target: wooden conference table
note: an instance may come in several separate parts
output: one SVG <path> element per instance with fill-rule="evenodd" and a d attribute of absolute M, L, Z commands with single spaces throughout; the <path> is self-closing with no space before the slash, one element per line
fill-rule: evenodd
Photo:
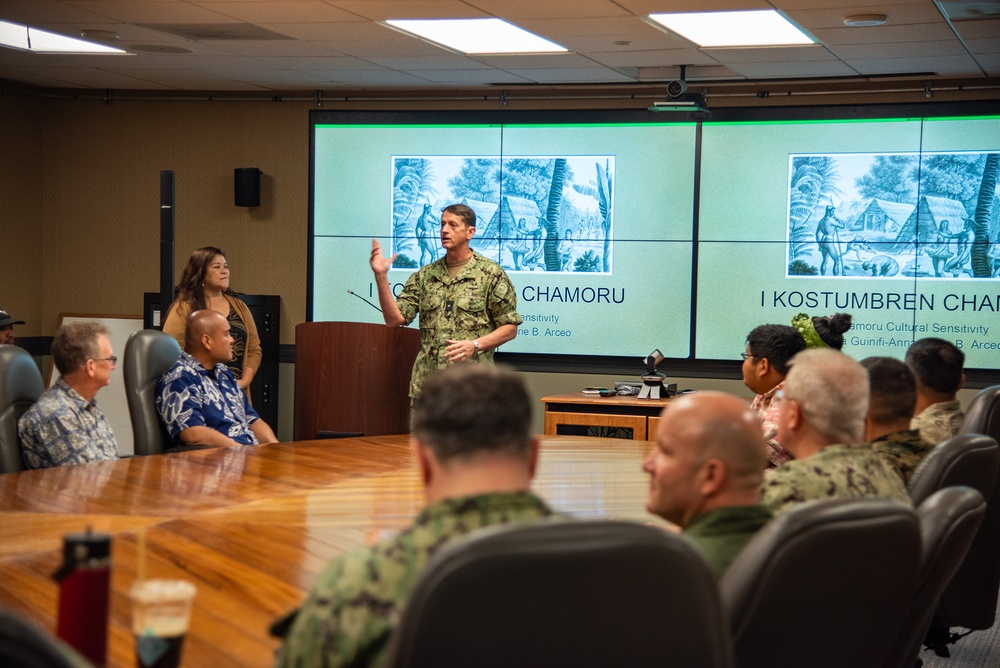
<path fill-rule="evenodd" d="M 61 562 L 62 535 L 86 529 L 112 534 L 112 584 L 108 666 L 134 666 L 127 593 L 136 576 L 137 530 L 146 532 L 146 577 L 186 578 L 198 586 L 190 631 L 185 641 L 183 667 L 271 666 L 278 641 L 267 634 L 274 617 L 301 603 L 315 578 L 333 556 L 370 544 L 405 527 L 423 506 L 422 490 L 405 435 L 289 443 L 227 450 L 207 450 L 0 475 L 0 603 L 19 611 L 54 632 L 58 590 L 52 576 Z M 548 435 L 544 439 L 535 490 L 556 508 L 580 517 L 603 517 L 647 521 L 653 518 L 643 510 L 649 483 L 640 467 L 649 442 Z"/>

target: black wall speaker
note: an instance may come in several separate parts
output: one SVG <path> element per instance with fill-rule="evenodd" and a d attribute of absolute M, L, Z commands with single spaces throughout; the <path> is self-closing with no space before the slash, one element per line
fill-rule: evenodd
<path fill-rule="evenodd" d="M 235 205 L 245 207 L 256 207 L 260 205 L 260 177 L 261 173 L 258 168 L 236 168 L 234 171 L 234 183 Z"/>

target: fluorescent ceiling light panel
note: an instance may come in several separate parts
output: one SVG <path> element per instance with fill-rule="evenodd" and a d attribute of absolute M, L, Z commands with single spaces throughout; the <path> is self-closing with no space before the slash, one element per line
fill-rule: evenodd
<path fill-rule="evenodd" d="M 468 54 L 512 54 L 535 53 L 558 53 L 567 52 L 566 48 L 524 30 L 498 18 L 486 19 L 440 19 L 424 20 L 390 19 L 386 23 L 402 31 L 413 34 L 451 49 Z"/>
<path fill-rule="evenodd" d="M 124 50 L 27 26 L 0 19 L 0 45 L 22 50 L 40 53 L 95 54 L 128 54 Z"/>
<path fill-rule="evenodd" d="M 810 45 L 816 42 L 774 10 L 759 11 L 711 12 L 699 13 L 651 14 L 649 18 L 702 47 L 744 47 L 767 46 Z"/>

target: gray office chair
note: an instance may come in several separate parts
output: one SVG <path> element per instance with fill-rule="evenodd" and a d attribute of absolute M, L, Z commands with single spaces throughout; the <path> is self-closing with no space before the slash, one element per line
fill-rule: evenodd
<path fill-rule="evenodd" d="M 776 517 L 756 534 L 729 567 L 719 584 L 724 609 L 729 621 L 737 666 L 835 668 L 884 665 L 901 628 L 902 614 L 915 594 L 921 558 L 921 537 L 917 517 L 912 509 L 898 502 L 875 499 L 840 499 L 805 504 Z"/>
<path fill-rule="evenodd" d="M 17 431 L 17 423 L 20 418 L 37 400 L 45 389 L 37 366 L 31 355 L 22 348 L 12 345 L 0 345 L 0 473 L 14 472 L 24 470 L 24 465 L 21 446 Z"/>
<path fill-rule="evenodd" d="M 413 590 L 388 650 L 386 666 L 397 668 L 469 666 L 480 668 L 520 666 L 684 666 L 688 668 L 732 665 L 730 643 L 721 614 L 715 582 L 704 560 L 680 537 L 655 528 L 624 522 L 554 522 L 486 528 L 451 543 L 433 558 Z"/>
<path fill-rule="evenodd" d="M 155 401 L 157 381 L 181 356 L 180 346 L 174 338 L 158 330 L 146 329 L 132 333 L 127 340 L 124 353 L 124 384 L 134 441 L 134 451 L 136 455 L 160 454 L 174 445 L 156 409 Z"/>
<path fill-rule="evenodd" d="M 19 668 L 81 668 L 91 665 L 72 650 L 34 624 L 8 609 L 0 607 L 0 665 Z"/>
<path fill-rule="evenodd" d="M 996 385 L 981 390 L 970 403 L 959 431 L 960 434 L 981 434 L 989 436 L 1000 443 L 1000 385 Z"/>
<path fill-rule="evenodd" d="M 930 625 L 939 598 L 964 559 L 986 512 L 986 502 L 977 490 L 967 487 L 947 487 L 931 494 L 916 510 L 920 524 L 923 548 L 921 572 L 915 597 L 906 611 L 900 634 L 885 666 L 889 668 L 912 668 L 916 665 L 922 642 Z"/>
<path fill-rule="evenodd" d="M 987 502 L 986 514 L 965 559 L 942 595 L 924 643 L 939 655 L 949 656 L 947 646 L 963 636 L 949 632 L 952 626 L 974 630 L 988 629 L 994 624 L 997 597 L 1000 592 L 1000 448 L 992 437 L 976 434 L 960 434 L 940 444 L 932 450 L 914 472 L 908 484 L 908 490 L 915 505 L 919 505 L 937 490 L 960 485 L 977 489 Z"/>

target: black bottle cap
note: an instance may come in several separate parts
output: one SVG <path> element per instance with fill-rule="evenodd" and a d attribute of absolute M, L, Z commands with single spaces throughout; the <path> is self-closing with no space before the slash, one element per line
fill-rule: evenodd
<path fill-rule="evenodd" d="M 56 581 L 61 581 L 79 565 L 93 559 L 101 560 L 110 557 L 111 543 L 111 538 L 110 534 L 95 533 L 89 529 L 83 533 L 66 534 L 63 538 L 64 557 L 62 566 L 53 576 Z"/>

